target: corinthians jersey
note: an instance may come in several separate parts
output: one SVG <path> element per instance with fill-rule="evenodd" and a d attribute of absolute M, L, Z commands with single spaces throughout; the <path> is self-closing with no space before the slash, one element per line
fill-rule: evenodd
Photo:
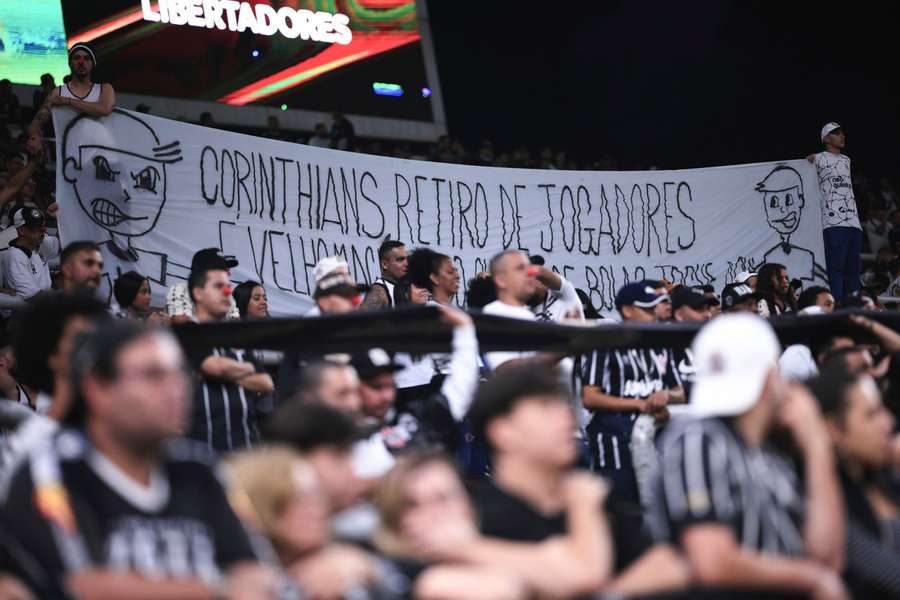
<path fill-rule="evenodd" d="M 20 464 L 9 485 L 7 501 L 0 511 L 0 525 L 58 586 L 68 573 L 90 568 L 127 572 L 154 579 L 199 580 L 213 585 L 233 563 L 256 560 L 248 536 L 227 502 L 226 495 L 207 462 L 208 450 L 185 440 L 174 443 L 150 478 L 150 485 L 142 487 L 91 446 L 81 432 L 69 429 L 49 438 Z M 47 589 L 48 581 L 27 581 L 37 590 Z"/>

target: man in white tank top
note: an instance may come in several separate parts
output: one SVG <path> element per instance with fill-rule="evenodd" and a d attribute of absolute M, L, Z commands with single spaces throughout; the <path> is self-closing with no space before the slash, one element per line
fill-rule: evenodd
<path fill-rule="evenodd" d="M 52 90 L 44 104 L 36 114 L 29 127 L 29 138 L 27 146 L 30 152 L 37 152 L 43 145 L 42 133 L 44 125 L 51 117 L 50 108 L 57 106 L 68 106 L 77 111 L 90 116 L 103 117 L 111 113 L 115 105 L 115 93 L 112 85 L 107 83 L 97 84 L 93 82 L 92 75 L 96 62 L 95 53 L 86 45 L 78 42 L 69 51 L 69 65 L 71 72 L 71 78 L 69 82 Z"/>

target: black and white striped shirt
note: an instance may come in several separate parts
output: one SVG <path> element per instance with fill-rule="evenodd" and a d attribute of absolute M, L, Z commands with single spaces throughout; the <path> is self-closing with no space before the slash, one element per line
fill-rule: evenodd
<path fill-rule="evenodd" d="M 192 423 L 189 437 L 205 443 L 213 451 L 224 452 L 257 446 L 260 440 L 256 405 L 259 395 L 245 389 L 230 381 L 209 379 L 199 373 L 200 365 L 208 356 L 221 356 L 241 362 L 253 363 L 251 353 L 240 349 L 228 348 L 215 348 L 207 352 L 192 357 L 199 378 L 195 386 L 192 415 Z M 258 365 L 257 372 L 263 372 Z"/>
<path fill-rule="evenodd" d="M 648 521 L 655 540 L 678 544 L 684 531 L 693 525 L 701 523 L 719 523 L 732 529 L 737 540 L 745 548 L 774 555 L 797 556 L 805 554 L 805 544 L 802 534 L 804 503 L 795 471 L 786 460 L 763 447 L 748 447 L 726 421 L 714 418 L 697 420 L 685 418 L 674 421 L 662 436 L 660 443 L 661 461 L 655 482 L 654 499 L 650 504 Z"/>
<path fill-rule="evenodd" d="M 682 384 L 671 351 L 663 349 L 631 348 L 622 350 L 598 350 L 587 358 L 582 371 L 582 385 L 598 387 L 603 393 L 611 396 L 631 398 L 645 398 L 660 390 L 678 387 Z"/>

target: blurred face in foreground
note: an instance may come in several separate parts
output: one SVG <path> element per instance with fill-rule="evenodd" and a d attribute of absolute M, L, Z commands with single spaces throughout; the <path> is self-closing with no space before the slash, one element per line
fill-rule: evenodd
<path fill-rule="evenodd" d="M 488 426 L 488 435 L 498 452 L 507 455 L 515 455 L 527 460 L 551 468 L 565 468 L 575 460 L 576 450 L 574 437 L 575 427 L 575 419 L 568 401 L 561 396 L 527 396 L 518 400 L 512 411 L 505 415 L 495 418 Z"/>
<path fill-rule="evenodd" d="M 405 495 L 408 508 L 401 520 L 401 524 L 418 523 L 474 522 L 474 515 L 466 491 L 457 474 L 445 463 L 436 461 L 426 464 L 412 472 L 406 483 Z"/>
<path fill-rule="evenodd" d="M 275 527 L 280 547 L 285 555 L 301 555 L 321 547 L 329 541 L 328 503 L 325 495 L 319 487 L 314 469 L 302 461 L 295 461 L 291 471 L 291 476 L 294 492 L 287 500 L 278 515 Z"/>
<path fill-rule="evenodd" d="M 111 381 L 103 381 L 93 376 L 86 377 L 84 392 L 89 406 L 90 418 L 98 422 L 121 444 L 139 453 L 156 450 L 166 440 L 182 433 L 187 423 L 190 384 L 181 351 L 176 341 L 169 334 L 149 333 L 137 338 L 122 348 L 116 361 L 116 371 Z"/>
<path fill-rule="evenodd" d="M 881 395 L 872 379 L 865 375 L 846 391 L 844 415 L 828 419 L 828 429 L 841 457 L 867 469 L 879 469 L 889 464 L 891 457 L 891 441 L 895 423 L 893 417 L 882 402 Z"/>

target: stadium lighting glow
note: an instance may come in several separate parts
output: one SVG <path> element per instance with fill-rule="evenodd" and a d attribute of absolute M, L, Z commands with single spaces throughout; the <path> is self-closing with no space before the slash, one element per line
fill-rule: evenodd
<path fill-rule="evenodd" d="M 172 25 L 185 25 L 201 28 L 243 32 L 249 29 L 253 34 L 271 36 L 279 33 L 287 38 L 309 40 L 346 45 L 352 41 L 353 35 L 349 27 L 350 19 L 346 14 L 300 9 L 283 6 L 277 10 L 269 4 L 261 3 L 240 2 L 236 0 L 159 0 L 155 8 L 149 0 L 141 0 L 142 17 L 145 21 L 168 23 Z"/>
<path fill-rule="evenodd" d="M 423 87 L 421 90 L 421 94 L 423 98 L 429 98 L 432 94 L 432 90 L 428 87 Z"/>
<path fill-rule="evenodd" d="M 288 108 L 287 104 L 281 104 L 280 108 L 282 111 L 286 111 Z"/>
<path fill-rule="evenodd" d="M 376 95 L 387 96 L 392 96 L 396 97 L 403 96 L 404 92 L 402 86 L 398 84 L 379 82 L 373 82 L 372 87 L 373 87 L 373 91 Z"/>
<path fill-rule="evenodd" d="M 380 54 L 401 46 L 415 42 L 421 38 L 418 32 L 385 35 L 385 34 L 364 32 L 354 36 L 353 42 L 349 46 L 332 45 L 314 57 L 300 62 L 293 66 L 234 91 L 218 99 L 218 101 L 237 106 L 245 105 L 282 92 L 307 82 L 326 73 L 342 67 Z"/>
<path fill-rule="evenodd" d="M 258 58 L 260 55 L 260 51 L 257 49 L 253 49 L 251 52 L 251 56 L 254 58 Z"/>

